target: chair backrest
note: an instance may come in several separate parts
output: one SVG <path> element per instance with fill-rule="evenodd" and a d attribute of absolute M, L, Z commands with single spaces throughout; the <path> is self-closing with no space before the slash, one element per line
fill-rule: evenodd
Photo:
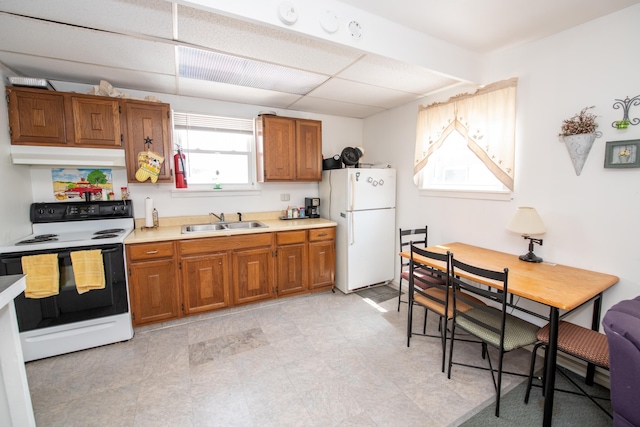
<path fill-rule="evenodd" d="M 506 268 L 502 271 L 489 270 L 467 264 L 456 259 L 454 254 L 451 254 L 451 284 L 454 296 L 453 300 L 454 314 L 457 323 L 465 329 L 474 328 L 474 334 L 488 343 L 504 351 L 509 351 L 509 348 L 505 349 L 504 334 L 506 319 L 506 312 L 508 289 L 508 269 Z M 495 303 L 486 305 L 479 302 L 479 297 Z M 496 322 L 496 309 L 500 310 L 502 314 L 500 321 Z"/>
<path fill-rule="evenodd" d="M 445 307 L 449 307 L 449 297 L 450 255 L 449 251 L 445 254 L 433 252 L 418 247 L 414 244 L 410 244 L 411 255 L 410 262 L 410 269 L 409 292 L 412 297 L 415 292 L 432 301 Z M 426 263 L 431 261 L 442 266 L 444 269 L 433 267 Z M 443 292 L 431 292 L 435 289 L 439 289 Z M 417 256 L 425 258 L 425 261 L 419 260 Z M 418 270 L 419 274 L 415 274 Z M 430 288 L 430 291 L 425 291 Z"/>
<path fill-rule="evenodd" d="M 428 225 L 423 228 L 413 229 L 399 229 L 399 233 L 400 253 L 409 249 L 409 245 L 413 244 L 423 248 L 428 246 L 427 242 L 428 240 Z M 400 271 L 406 271 L 410 265 L 410 261 L 405 258 L 400 257 L 401 263 L 401 267 Z"/>

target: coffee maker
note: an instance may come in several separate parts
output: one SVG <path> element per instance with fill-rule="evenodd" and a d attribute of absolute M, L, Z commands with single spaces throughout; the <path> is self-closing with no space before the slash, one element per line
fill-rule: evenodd
<path fill-rule="evenodd" d="M 307 217 L 312 218 L 320 218 L 319 211 L 320 199 L 318 198 L 314 198 L 306 197 L 305 200 L 305 213 Z"/>

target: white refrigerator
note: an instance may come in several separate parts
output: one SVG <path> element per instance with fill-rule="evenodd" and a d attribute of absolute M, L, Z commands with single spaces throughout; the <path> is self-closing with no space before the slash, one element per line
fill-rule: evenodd
<path fill-rule="evenodd" d="M 320 216 L 337 222 L 336 237 L 336 287 L 344 293 L 349 293 L 360 288 L 393 280 L 394 274 L 396 251 L 395 246 L 396 169 L 343 168 L 323 171 L 322 180 L 320 184 Z"/>

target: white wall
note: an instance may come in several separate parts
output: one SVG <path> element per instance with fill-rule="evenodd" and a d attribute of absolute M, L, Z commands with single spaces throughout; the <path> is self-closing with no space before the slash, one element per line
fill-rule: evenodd
<path fill-rule="evenodd" d="M 546 260 L 620 276 L 620 282 L 604 294 L 603 311 L 621 299 L 634 297 L 640 294 L 639 253 L 640 169 L 603 169 L 605 141 L 640 139 L 640 125 L 618 130 L 611 127 L 612 121 L 621 119 L 622 111 L 611 108 L 615 99 L 640 95 L 639 60 L 636 41 L 640 39 L 640 5 L 638 5 L 548 38 L 488 57 L 484 83 L 518 76 L 516 173 L 513 200 L 508 202 L 426 197 L 419 196 L 412 180 L 413 154 L 418 106 L 448 98 L 449 94 L 434 96 L 364 119 L 364 137 L 368 155 L 386 159 L 398 168 L 398 194 L 397 227 L 429 226 L 431 244 L 459 241 L 517 254 L 526 252 L 527 242 L 504 228 L 518 205 L 535 206 L 547 227 L 543 247 L 536 246 L 535 253 Z M 557 138 L 562 120 L 594 104 L 602 137 L 597 139 L 580 176 L 576 175 L 565 147 Z M 589 324 L 586 308 L 572 320 Z M 631 117 L 640 117 L 640 107 L 631 108 Z"/>
<path fill-rule="evenodd" d="M 260 190 L 260 195 L 238 195 L 228 196 L 223 192 L 213 193 L 204 197 L 175 197 L 170 191 L 175 188 L 175 184 L 126 183 L 126 172 L 122 169 L 112 169 L 113 179 L 117 198 L 121 186 L 128 186 L 133 203 L 135 216 L 141 218 L 144 214 L 144 198 L 151 197 L 161 217 L 192 215 L 205 215 L 210 212 L 221 213 L 272 211 L 285 209 L 289 205 L 304 206 L 304 197 L 318 197 L 318 183 L 265 183 L 257 185 Z M 260 111 L 269 110 L 283 116 L 317 119 L 322 121 L 323 145 L 323 154 L 325 158 L 341 152 L 344 147 L 362 145 L 362 120 L 333 116 L 274 109 L 265 107 L 154 93 L 121 90 L 133 96 L 143 98 L 148 95 L 154 95 L 164 102 L 170 103 L 173 110 L 187 112 L 245 118 L 255 118 Z M 34 201 L 54 201 L 52 186 L 51 167 L 34 167 L 30 168 Z M 64 82 L 52 82 L 58 91 L 86 93 L 91 86 Z M 280 194 L 290 194 L 290 201 L 286 202 L 280 201 Z"/>
<path fill-rule="evenodd" d="M 0 244 L 14 240 L 31 233 L 31 226 L 29 218 L 29 206 L 32 201 L 29 168 L 25 166 L 18 166 L 12 165 L 9 153 L 10 145 L 7 104 L 6 102 L 0 102 L 0 220 Z M 0 90 L 3 94 L 8 76 L 15 75 L 0 64 Z"/>

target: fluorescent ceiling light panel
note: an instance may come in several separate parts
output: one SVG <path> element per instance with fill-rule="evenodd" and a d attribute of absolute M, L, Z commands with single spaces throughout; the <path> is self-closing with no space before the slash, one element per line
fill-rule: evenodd
<path fill-rule="evenodd" d="M 238 57 L 189 47 L 179 46 L 178 51 L 179 73 L 180 77 L 196 79 L 269 90 L 300 95 L 305 95 L 330 78 L 328 76 Z"/>

